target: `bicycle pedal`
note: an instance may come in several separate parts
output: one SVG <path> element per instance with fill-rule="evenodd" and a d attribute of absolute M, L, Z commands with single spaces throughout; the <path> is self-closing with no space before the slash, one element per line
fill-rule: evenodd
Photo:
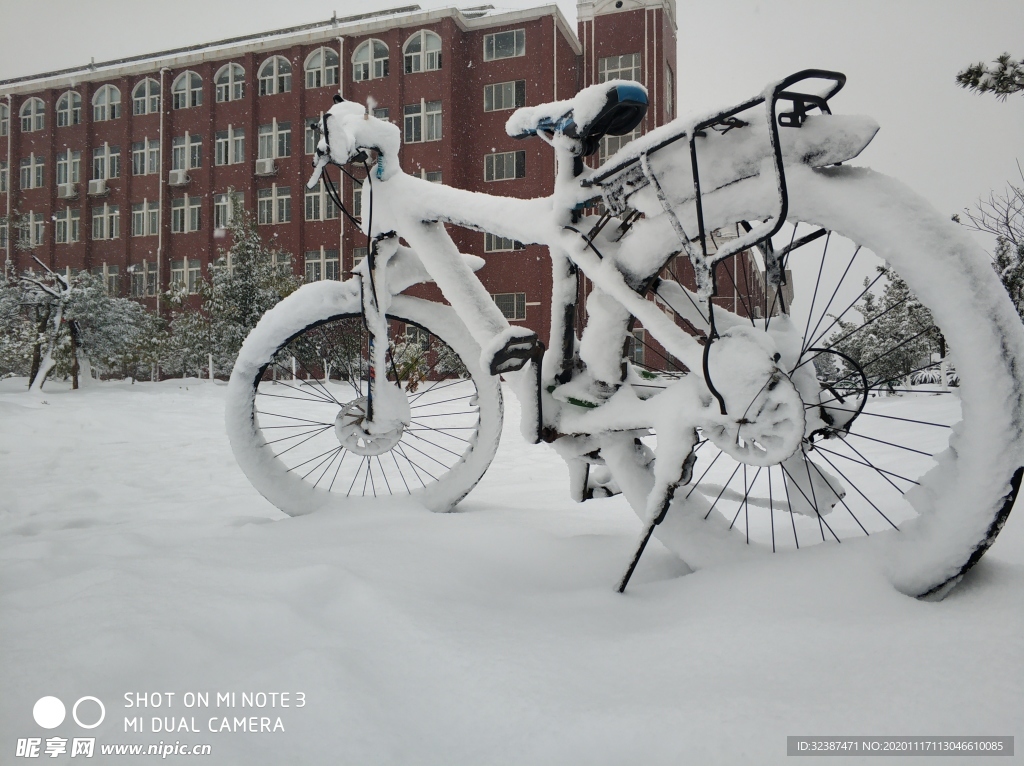
<path fill-rule="evenodd" d="M 505 344 L 495 352 L 491 359 L 489 369 L 491 376 L 520 370 L 529 362 L 540 355 L 543 348 L 536 334 L 526 336 L 518 336 L 510 338 Z"/>

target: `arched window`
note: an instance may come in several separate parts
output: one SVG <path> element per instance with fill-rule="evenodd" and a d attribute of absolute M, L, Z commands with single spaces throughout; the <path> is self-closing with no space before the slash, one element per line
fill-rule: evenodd
<path fill-rule="evenodd" d="M 5 136 L 9 134 L 10 117 L 10 113 L 7 105 L 0 103 L 0 136 Z"/>
<path fill-rule="evenodd" d="M 441 38 L 436 34 L 427 30 L 420 30 L 407 40 L 403 48 L 404 56 L 404 67 L 407 74 L 441 69 Z"/>
<path fill-rule="evenodd" d="M 356 48 L 352 56 L 353 72 L 353 80 L 360 81 L 381 78 L 389 75 L 389 50 L 386 44 L 376 38 L 364 42 Z"/>
<path fill-rule="evenodd" d="M 243 67 L 235 63 L 230 63 L 221 68 L 217 73 L 215 78 L 216 90 L 216 102 L 239 100 L 243 97 L 245 74 Z"/>
<path fill-rule="evenodd" d="M 305 83 L 307 88 L 318 88 L 337 84 L 339 79 L 339 56 L 337 52 L 329 48 L 323 47 L 313 52 L 305 61 Z"/>
<path fill-rule="evenodd" d="M 92 101 L 93 105 L 93 121 L 103 121 L 112 120 L 120 117 L 121 111 L 121 95 L 120 91 L 117 87 L 108 84 L 103 86 L 95 93 Z"/>
<path fill-rule="evenodd" d="M 200 106 L 202 102 L 202 79 L 196 72 L 188 71 L 178 76 L 174 81 L 172 87 L 172 105 L 175 110 Z"/>
<path fill-rule="evenodd" d="M 132 92 L 133 104 L 133 115 L 142 115 L 160 112 L 160 85 L 155 79 L 147 78 L 138 83 Z"/>
<path fill-rule="evenodd" d="M 20 112 L 22 132 L 30 132 L 44 129 L 45 119 L 45 107 L 43 101 L 38 98 L 29 98 L 22 106 Z"/>
<path fill-rule="evenodd" d="M 61 96 L 57 103 L 57 127 L 64 127 L 81 123 L 81 110 L 82 100 L 80 95 L 74 91 L 68 91 Z"/>
<path fill-rule="evenodd" d="M 275 56 L 266 60 L 261 66 L 258 73 L 259 83 L 259 95 L 269 95 L 290 92 L 291 88 L 291 77 L 292 69 L 288 60 L 280 56 Z"/>

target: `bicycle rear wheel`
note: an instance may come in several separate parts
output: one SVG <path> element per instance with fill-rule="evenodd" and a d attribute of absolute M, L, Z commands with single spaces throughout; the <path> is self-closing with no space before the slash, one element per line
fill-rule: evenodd
<path fill-rule="evenodd" d="M 241 468 L 260 493 L 286 513 L 297 516 L 321 508 L 344 508 L 408 495 L 435 511 L 449 511 L 477 484 L 493 458 L 501 431 L 502 405 L 499 381 L 479 369 L 479 348 L 450 307 L 402 295 L 395 296 L 387 316 L 393 321 L 387 369 L 376 373 L 387 378 L 408 403 L 408 423 L 371 437 L 361 430 L 368 408 L 367 334 L 363 322 L 358 281 L 345 282 L 320 282 L 302 287 L 266 314 L 243 345 L 229 385 L 226 419 L 232 448 Z"/>
<path fill-rule="evenodd" d="M 720 264 L 715 316 L 775 333 L 785 368 L 801 393 L 810 425 L 800 450 L 786 461 L 762 467 L 737 462 L 704 439 L 698 444 L 692 484 L 677 490 L 673 508 L 656 534 L 692 565 L 758 549 L 776 551 L 844 541 L 889 530 L 897 541 L 890 559 L 892 580 L 901 591 L 917 596 L 941 597 L 982 557 L 1004 524 L 1019 488 L 1024 464 L 1024 382 L 1018 360 L 1024 352 L 1022 325 L 986 260 L 966 237 L 898 182 L 865 169 L 843 167 L 812 171 L 798 167 L 789 172 L 790 222 L 772 241 L 789 274 L 787 289 L 778 294 L 757 270 Z M 722 205 L 708 222 L 710 230 L 758 217 Z M 934 363 L 931 352 L 940 341 L 948 345 L 951 368 Z"/>

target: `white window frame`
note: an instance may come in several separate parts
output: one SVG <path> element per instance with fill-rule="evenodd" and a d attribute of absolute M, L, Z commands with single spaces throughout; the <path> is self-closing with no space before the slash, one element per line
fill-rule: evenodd
<path fill-rule="evenodd" d="M 157 236 L 159 226 L 159 204 L 157 200 L 151 201 L 146 198 L 140 203 L 134 203 L 132 207 L 132 237 Z"/>
<path fill-rule="evenodd" d="M 258 69 L 258 95 L 263 96 L 291 92 L 292 68 L 291 64 L 284 56 L 275 55 L 265 60 Z"/>
<path fill-rule="evenodd" d="M 257 190 L 257 221 L 259 225 L 274 225 L 291 222 L 291 206 L 290 187 L 279 187 L 276 183 L 268 188 Z"/>
<path fill-rule="evenodd" d="M 340 57 L 337 51 L 327 46 L 316 49 L 310 53 L 305 60 L 303 69 L 305 73 L 305 88 L 310 89 L 339 85 Z M 319 62 L 313 61 L 319 54 Z M 327 62 L 329 58 L 333 59 L 333 64 Z"/>
<path fill-rule="evenodd" d="M 422 98 L 418 104 L 405 105 L 403 109 L 403 142 L 407 144 L 439 141 L 442 137 L 442 100 L 428 102 Z M 412 113 L 410 109 L 416 109 Z"/>
<path fill-rule="evenodd" d="M 605 57 L 598 59 L 597 82 L 602 83 L 615 79 L 641 81 L 642 71 L 642 58 L 640 53 L 629 53 Z"/>
<path fill-rule="evenodd" d="M 509 30 L 484 35 L 483 44 L 484 48 L 483 55 L 483 59 L 485 62 L 518 57 L 526 55 L 525 42 L 525 28 Z M 513 53 L 505 55 L 497 55 L 497 38 L 506 36 L 507 35 L 513 35 Z"/>
<path fill-rule="evenodd" d="M 106 240 L 119 239 L 120 230 L 120 215 L 119 206 L 105 202 L 101 205 L 94 205 L 92 209 L 92 240 Z"/>
<path fill-rule="evenodd" d="M 81 175 L 81 152 L 68 149 L 67 152 L 57 155 L 55 184 L 60 185 L 72 183 L 79 183 Z"/>
<path fill-rule="evenodd" d="M 31 247 L 42 245 L 44 241 L 45 223 L 45 219 L 43 215 L 30 210 L 24 217 L 24 222 L 20 227 L 19 240 L 24 244 Z"/>
<path fill-rule="evenodd" d="M 97 90 L 92 99 L 93 113 L 93 121 L 99 122 L 117 119 L 121 116 L 121 91 L 115 86 L 107 83 Z"/>
<path fill-rule="evenodd" d="M 9 170 L 7 161 L 0 161 L 0 193 L 9 193 Z"/>
<path fill-rule="evenodd" d="M 132 143 L 132 175 L 144 175 L 155 174 L 159 172 L 159 143 L 157 139 L 149 139 L 145 137 L 140 141 Z M 136 172 L 140 165 L 142 172 Z"/>
<path fill-rule="evenodd" d="M 257 139 L 257 159 L 261 160 L 286 158 L 291 156 L 291 122 L 279 122 L 274 117 L 271 124 L 259 125 Z"/>
<path fill-rule="evenodd" d="M 0 137 L 7 136 L 10 131 L 10 111 L 7 105 L 0 103 Z"/>
<path fill-rule="evenodd" d="M 362 217 L 362 182 L 354 178 L 352 184 L 353 189 L 352 212 L 352 217 L 361 221 Z"/>
<path fill-rule="evenodd" d="M 219 103 L 240 100 L 244 97 L 245 71 L 240 64 L 233 62 L 224 65 L 218 70 L 214 78 L 215 92 L 215 101 Z"/>
<path fill-rule="evenodd" d="M 186 294 L 194 294 L 198 292 L 198 287 L 201 280 L 201 272 L 202 264 L 199 259 L 180 258 L 182 259 L 172 259 L 170 265 L 170 289 L 183 288 Z"/>
<path fill-rule="evenodd" d="M 484 181 L 489 182 L 512 180 L 526 177 L 525 162 L 525 149 L 507 152 L 498 152 L 485 155 L 484 170 Z M 512 166 L 512 175 L 506 175 L 511 160 Z M 518 174 L 521 166 L 522 174 Z M 517 161 L 522 157 L 522 162 Z"/>
<path fill-rule="evenodd" d="M 245 133 L 244 128 L 239 128 L 229 124 L 226 130 L 215 132 L 215 166 L 240 164 L 245 162 L 245 153 L 244 149 L 245 139 Z"/>
<path fill-rule="evenodd" d="M 520 321 L 526 319 L 526 292 L 512 292 L 510 293 L 500 293 L 492 294 L 492 298 L 501 311 L 505 318 L 511 321 Z M 511 306 L 507 305 L 511 302 Z"/>
<path fill-rule="evenodd" d="M 442 65 L 442 38 L 431 30 L 421 29 L 412 35 L 403 45 L 404 73 L 409 74 L 440 70 Z M 418 44 L 417 50 L 410 51 L 411 46 Z M 432 45 L 436 43 L 436 47 L 429 47 L 428 42 Z"/>
<path fill-rule="evenodd" d="M 306 282 L 330 280 L 336 281 L 340 279 L 340 250 L 327 248 L 321 245 L 318 250 L 307 250 L 304 255 L 304 274 Z"/>
<path fill-rule="evenodd" d="M 174 79 L 171 89 L 172 97 L 172 108 L 175 110 L 200 107 L 203 102 L 203 87 L 201 75 L 191 70 L 187 70 Z"/>
<path fill-rule="evenodd" d="M 631 335 L 628 337 L 629 343 L 627 350 L 627 360 L 633 364 L 643 366 L 646 364 L 645 359 L 645 331 L 641 328 L 633 329 Z"/>
<path fill-rule="evenodd" d="M 319 221 L 336 220 L 339 216 L 339 212 L 326 190 L 326 186 L 322 178 L 314 189 L 306 189 L 304 197 L 304 213 L 306 221 Z"/>
<path fill-rule="evenodd" d="M 230 190 L 227 192 L 214 195 L 214 230 L 222 230 L 231 225 L 237 212 L 241 211 L 244 207 L 244 197 L 242 193 L 234 190 Z"/>
<path fill-rule="evenodd" d="M 322 126 L 322 114 L 316 118 L 308 118 L 303 121 L 304 127 L 304 151 L 305 155 L 311 155 L 315 153 L 315 150 L 319 142 L 320 134 L 319 130 L 314 128 L 314 123 L 318 129 Z"/>
<path fill-rule="evenodd" d="M 132 91 L 133 115 L 139 116 L 158 113 L 160 109 L 160 86 L 158 81 L 152 78 L 146 78 L 135 85 Z"/>
<path fill-rule="evenodd" d="M 41 98 L 33 97 L 25 101 L 22 105 L 19 113 L 21 122 L 21 132 L 32 132 L 43 130 L 45 126 L 45 105 Z"/>
<path fill-rule="evenodd" d="M 511 110 L 525 106 L 525 80 L 514 80 L 510 81 L 489 84 L 484 86 L 484 112 Z"/>
<path fill-rule="evenodd" d="M 59 97 L 56 105 L 57 127 L 66 127 L 81 124 L 82 99 L 80 94 L 73 90 L 68 90 Z"/>
<path fill-rule="evenodd" d="M 351 60 L 352 66 L 352 79 L 357 82 L 383 78 L 389 76 L 389 65 L 390 49 L 383 41 L 375 38 L 371 38 L 358 45 L 353 52 Z M 383 47 L 383 56 L 379 52 L 378 45 Z"/>
<path fill-rule="evenodd" d="M 352 253 L 353 263 L 352 270 L 354 270 L 365 260 L 368 255 L 368 248 L 364 246 L 360 247 L 354 247 Z"/>
<path fill-rule="evenodd" d="M 19 189 L 29 189 L 40 188 L 44 185 L 45 179 L 45 157 L 33 153 L 27 158 L 23 158 L 20 163 L 19 168 Z"/>
<path fill-rule="evenodd" d="M 143 260 L 139 263 L 130 265 L 127 270 L 131 277 L 130 286 L 130 295 L 137 298 L 154 297 L 158 294 L 158 274 L 155 262 Z"/>
<path fill-rule="evenodd" d="M 81 241 L 81 210 L 77 208 L 67 208 L 57 211 L 54 217 L 55 225 L 55 234 L 54 239 L 56 244 L 72 244 Z"/>
<path fill-rule="evenodd" d="M 525 245 L 512 239 L 499 236 L 486 232 L 484 242 L 484 252 L 488 253 L 497 252 L 510 252 L 525 249 Z"/>
<path fill-rule="evenodd" d="M 101 265 L 92 267 L 91 272 L 95 276 L 101 278 L 105 292 L 109 295 L 116 296 L 120 294 L 120 273 L 119 266 L 115 265 L 109 265 L 105 262 Z"/>
<path fill-rule="evenodd" d="M 190 195 L 186 193 L 183 197 L 171 198 L 171 234 L 193 233 L 201 230 L 201 220 L 202 196 Z"/>
<path fill-rule="evenodd" d="M 624 146 L 642 135 L 642 131 L 639 126 L 631 132 L 620 136 L 613 136 L 609 135 L 603 136 L 600 142 L 598 156 L 599 164 L 602 164 Z"/>
<path fill-rule="evenodd" d="M 183 136 L 172 137 L 172 170 L 187 170 L 200 168 L 202 164 L 202 136 L 190 134 L 187 130 Z"/>
<path fill-rule="evenodd" d="M 92 180 L 111 179 L 116 179 L 120 177 L 120 147 L 111 145 L 105 142 L 102 147 L 93 148 Z"/>

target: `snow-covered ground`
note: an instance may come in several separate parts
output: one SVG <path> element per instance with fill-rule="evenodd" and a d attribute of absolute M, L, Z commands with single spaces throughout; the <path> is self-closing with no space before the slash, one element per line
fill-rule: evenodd
<path fill-rule="evenodd" d="M 685 567 L 658 543 L 651 544 L 625 597 L 613 592 L 641 523 L 619 497 L 576 505 L 568 498 L 564 466 L 550 448 L 521 442 L 515 397 L 506 397 L 506 428 L 497 459 L 482 483 L 453 514 L 438 515 L 393 503 L 380 510 L 286 518 L 253 490 L 234 463 L 223 428 L 223 385 L 197 381 L 98 385 L 76 392 L 48 383 L 44 405 L 22 393 L 23 381 L 0 381 L 0 762 L 12 763 L 19 738 L 94 736 L 98 763 L 152 762 L 154 757 L 100 756 L 101 743 L 210 743 L 212 764 L 761 764 L 786 762 L 786 735 L 1020 735 L 1024 697 L 1024 522 L 1018 509 L 990 553 L 943 603 L 923 603 L 901 595 L 885 580 L 873 542 L 816 547 L 682 576 Z M 68 719 L 49 732 L 33 722 L 32 704 L 48 694 L 65 701 Z M 74 724 L 71 706 L 84 695 L 104 701 L 106 719 L 90 732 Z M 209 731 L 253 716 L 282 721 L 283 733 Z M 242 693 L 288 692 L 288 707 L 243 708 Z M 125 708 L 126 697 L 172 692 L 160 708 Z M 188 693 L 208 692 L 211 707 L 185 707 Z M 200 731 L 153 731 L 153 717 L 167 723 Z M 87 700 L 78 712 L 85 723 L 96 719 L 96 704 Z M 236 692 L 234 707 L 217 706 L 217 693 Z M 125 733 L 125 720 L 138 716 L 145 731 Z M 69 753 L 46 762 L 74 763 Z M 945 764 L 980 760 L 951 756 Z"/>

